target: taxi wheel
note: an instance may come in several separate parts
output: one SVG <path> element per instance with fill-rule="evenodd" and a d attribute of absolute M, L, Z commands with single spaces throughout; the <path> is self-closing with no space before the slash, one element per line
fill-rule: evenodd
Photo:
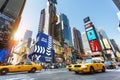
<path fill-rule="evenodd" d="M 95 72 L 93 67 L 90 67 L 90 73 L 94 74 L 93 73 Z"/>
<path fill-rule="evenodd" d="M 75 71 L 75 74 L 78 74 L 80 72 Z"/>
<path fill-rule="evenodd" d="M 9 69 L 2 69 L 0 72 L 1 75 L 3 75 L 7 74 L 8 70 Z"/>
<path fill-rule="evenodd" d="M 102 72 L 105 72 L 105 67 L 103 65 Z"/>
<path fill-rule="evenodd" d="M 32 68 L 30 72 L 35 73 L 36 72 L 36 68 Z"/>
<path fill-rule="evenodd" d="M 71 69 L 68 70 L 71 71 Z"/>

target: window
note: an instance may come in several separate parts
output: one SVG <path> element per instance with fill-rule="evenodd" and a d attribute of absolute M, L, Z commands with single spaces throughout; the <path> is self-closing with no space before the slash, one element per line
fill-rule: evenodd
<path fill-rule="evenodd" d="M 26 62 L 26 65 L 32 65 L 32 63 L 30 62 Z"/>

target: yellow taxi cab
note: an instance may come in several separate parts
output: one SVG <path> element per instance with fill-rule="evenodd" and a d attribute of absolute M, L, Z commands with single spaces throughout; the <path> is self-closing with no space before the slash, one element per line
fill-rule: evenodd
<path fill-rule="evenodd" d="M 35 73 L 37 69 L 38 70 L 42 70 L 42 66 L 34 63 L 34 62 L 27 61 L 29 62 L 25 61 L 27 62 L 20 62 L 19 64 L 15 65 L 8 65 L 0 66 L 0 75 L 4 75 L 9 72 L 19 72 L 28 71 L 30 73 Z"/>
<path fill-rule="evenodd" d="M 74 71 L 76 74 L 80 72 L 83 73 L 88 73 L 86 72 L 94 73 L 96 71 L 102 70 L 100 71 L 105 72 L 106 71 L 105 66 L 100 60 L 86 59 L 87 60 L 82 60 L 84 61 L 80 64 L 78 64 L 74 65 L 74 69 L 76 69 Z"/>
<path fill-rule="evenodd" d="M 66 68 L 66 69 L 70 71 L 74 71 L 74 65 L 76 64 L 69 64 L 71 65 L 67 65 Z"/>

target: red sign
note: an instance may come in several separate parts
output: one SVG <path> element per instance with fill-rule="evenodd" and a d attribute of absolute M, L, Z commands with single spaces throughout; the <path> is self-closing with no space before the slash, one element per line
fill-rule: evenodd
<path fill-rule="evenodd" d="M 92 22 L 88 22 L 90 23 L 85 24 L 85 29 L 93 27 Z"/>
<path fill-rule="evenodd" d="M 90 45 L 92 52 L 96 52 L 101 50 L 100 44 L 99 44 L 98 40 L 93 40 L 89 42 L 90 44 Z"/>

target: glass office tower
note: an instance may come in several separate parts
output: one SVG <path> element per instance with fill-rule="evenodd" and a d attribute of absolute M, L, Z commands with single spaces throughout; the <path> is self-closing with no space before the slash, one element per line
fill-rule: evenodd
<path fill-rule="evenodd" d="M 65 44 L 66 42 L 68 46 L 72 46 L 72 41 L 71 28 L 69 24 L 69 21 L 66 15 L 64 14 L 60 14 L 60 18 L 62 22 L 63 36 Z"/>

